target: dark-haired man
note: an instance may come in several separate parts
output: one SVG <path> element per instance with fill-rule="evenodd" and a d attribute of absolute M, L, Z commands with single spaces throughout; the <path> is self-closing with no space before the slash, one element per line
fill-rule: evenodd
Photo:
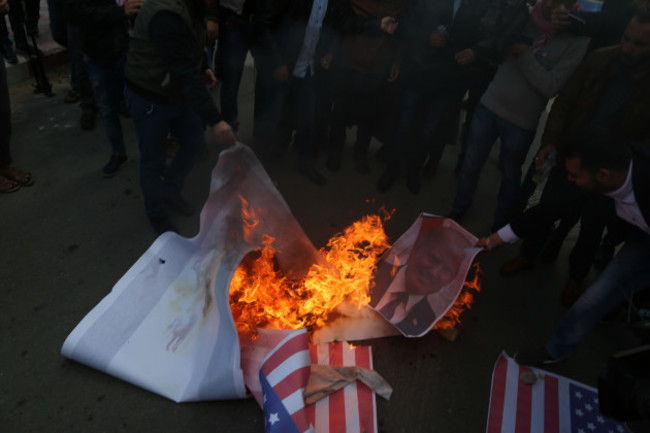
<path fill-rule="evenodd" d="M 536 159 L 538 168 L 552 151 L 557 150 L 561 158 L 563 154 L 562 142 L 589 125 L 597 125 L 608 128 L 619 138 L 630 141 L 650 143 L 650 11 L 640 11 L 629 22 L 619 45 L 599 49 L 590 54 L 571 77 L 552 106 L 542 138 L 542 147 Z M 597 250 L 606 220 L 602 207 L 602 198 L 579 194 L 565 206 L 561 224 L 551 237 L 542 255 L 553 258 L 557 254 L 565 236 L 578 219 L 582 218 L 578 240 L 570 256 L 569 278 L 562 296 L 563 302 L 570 305 L 579 295 L 582 289 L 581 283 L 588 273 Z M 504 264 L 501 269 L 504 276 L 512 275 L 531 266 L 547 240 L 549 231 L 543 228 L 523 242 L 521 255 Z M 563 189 L 570 188 L 562 162 L 551 173 L 540 202 L 544 206 L 553 206 Z"/>
<path fill-rule="evenodd" d="M 565 165 L 569 181 L 581 190 L 604 194 L 610 198 L 611 209 L 626 224 L 627 236 L 624 245 L 595 283 L 586 289 L 564 317 L 546 347 L 548 357 L 543 360 L 533 360 L 548 363 L 560 361 L 571 356 L 580 342 L 592 328 L 610 312 L 636 293 L 650 287 L 650 269 L 648 262 L 650 251 L 650 150 L 647 146 L 634 144 L 628 147 L 601 128 L 589 128 L 575 140 L 568 143 L 565 149 L 566 154 Z M 511 243 L 539 228 L 530 221 L 552 221 L 555 215 L 546 208 L 540 220 L 540 205 L 526 212 L 498 231 L 480 240 L 477 245 L 490 249 L 506 242 Z"/>
<path fill-rule="evenodd" d="M 204 51 L 206 39 L 206 0 L 147 0 L 139 10 L 126 63 L 126 98 L 130 113 L 135 125 L 140 152 L 140 182 L 145 204 L 146 213 L 156 233 L 177 230 L 167 213 L 167 208 L 181 215 L 191 215 L 193 210 L 180 195 L 186 178 L 205 146 L 204 127 L 206 123 L 212 128 L 216 142 L 224 146 L 233 145 L 236 140 L 232 127 L 225 122 L 206 88 L 211 88 L 217 83 L 214 74 L 207 66 Z M 166 138 L 169 131 L 178 138 L 180 146 L 170 164 L 166 168 Z"/>

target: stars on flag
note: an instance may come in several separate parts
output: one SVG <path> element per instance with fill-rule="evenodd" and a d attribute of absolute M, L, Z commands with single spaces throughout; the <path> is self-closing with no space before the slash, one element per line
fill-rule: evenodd
<path fill-rule="evenodd" d="M 278 413 L 271 413 L 268 421 L 272 427 L 276 422 L 279 422 L 279 418 Z"/>

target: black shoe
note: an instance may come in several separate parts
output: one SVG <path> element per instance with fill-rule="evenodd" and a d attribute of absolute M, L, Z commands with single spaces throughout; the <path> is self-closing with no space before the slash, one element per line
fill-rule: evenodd
<path fill-rule="evenodd" d="M 389 190 L 396 180 L 398 176 L 398 169 L 389 166 L 386 170 L 381 176 L 378 182 L 377 186 L 377 190 L 379 193 L 383 193 Z"/>
<path fill-rule="evenodd" d="M 327 160 L 326 165 L 329 171 L 336 172 L 340 171 L 343 157 L 343 153 L 341 149 L 330 150 Z"/>
<path fill-rule="evenodd" d="M 599 270 L 603 270 L 610 263 L 614 256 L 615 252 L 615 247 L 610 245 L 605 244 L 603 243 L 599 248 L 596 255 L 594 259 L 594 266 Z"/>
<path fill-rule="evenodd" d="M 355 170 L 360 174 L 364 175 L 368 173 L 369 169 L 369 166 L 367 152 L 363 151 L 354 151 L 353 157 Z"/>
<path fill-rule="evenodd" d="M 300 173 L 307 178 L 317 185 L 321 186 L 325 186 L 328 182 L 326 178 L 318 172 L 312 163 L 306 163 L 304 162 L 299 164 L 298 169 L 299 173 Z"/>
<path fill-rule="evenodd" d="M 173 223 L 169 217 L 167 215 L 160 217 L 154 217 L 150 218 L 150 222 L 155 232 L 159 235 L 169 231 L 177 233 L 179 232 L 177 228 Z"/>
<path fill-rule="evenodd" d="M 180 193 L 176 192 L 177 193 L 169 193 L 165 195 L 164 201 L 170 210 L 180 215 L 185 216 L 190 216 L 194 214 L 194 210 L 192 206 L 184 200 Z"/>
<path fill-rule="evenodd" d="M 121 166 L 121 165 L 125 163 L 128 159 L 127 155 L 121 154 L 117 154 L 113 153 L 108 163 L 103 167 L 102 171 L 103 177 L 108 178 L 114 176 L 117 172 Z"/>
<path fill-rule="evenodd" d="M 414 194 L 418 194 L 420 190 L 421 186 L 421 182 L 419 172 L 419 170 L 410 170 L 406 176 L 406 185 L 410 192 Z"/>

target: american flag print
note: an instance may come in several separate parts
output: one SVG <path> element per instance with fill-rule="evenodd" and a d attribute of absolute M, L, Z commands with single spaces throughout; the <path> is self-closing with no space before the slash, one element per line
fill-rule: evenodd
<path fill-rule="evenodd" d="M 265 428 L 267 433 L 299 433 L 312 432 L 306 413 L 303 398 L 303 393 L 309 377 L 311 359 L 310 358 L 308 334 L 304 328 L 291 333 L 276 346 L 263 360 L 260 370 L 260 379 L 262 387 Z"/>
<path fill-rule="evenodd" d="M 307 416 L 315 428 L 315 433 L 377 433 L 376 403 L 374 392 L 367 386 L 359 381 L 356 381 L 320 400 L 314 404 L 307 406 Z M 370 346 L 353 346 L 346 342 L 338 342 L 310 347 L 311 362 L 314 364 L 340 366 L 356 366 L 372 370 L 372 354 Z"/>
<path fill-rule="evenodd" d="M 518 365 L 513 359 L 502 353 L 496 363 L 493 374 L 487 428 L 487 433 L 623 433 L 625 430 L 622 424 L 604 416 L 598 411 L 598 397 L 596 389 L 564 377 L 534 368 Z M 533 384 L 526 383 L 520 379 L 523 373 L 532 373 L 537 378 Z"/>

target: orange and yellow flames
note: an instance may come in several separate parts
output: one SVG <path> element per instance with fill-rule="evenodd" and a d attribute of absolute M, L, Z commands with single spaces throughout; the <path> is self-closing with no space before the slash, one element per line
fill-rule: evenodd
<path fill-rule="evenodd" d="M 312 328 L 323 326 L 328 315 L 338 305 L 344 301 L 359 308 L 369 302 L 368 292 L 374 265 L 382 253 L 390 246 L 380 216 L 372 215 L 363 218 L 332 238 L 320 252 L 330 266 L 312 265 L 306 277 L 299 281 L 292 281 L 283 275 L 274 256 L 273 237 L 264 236 L 263 248 L 247 255 L 233 277 L 230 289 L 230 300 L 234 318 L 240 331 L 254 332 L 257 327 L 291 328 L 296 329 L 304 327 Z"/>
<path fill-rule="evenodd" d="M 238 331 L 255 335 L 258 328 L 296 329 L 305 327 L 311 329 L 323 326 L 329 315 L 342 301 L 359 309 L 370 302 L 369 292 L 374 266 L 380 256 L 390 245 L 383 228 L 383 220 L 389 219 L 391 214 L 383 210 L 383 217 L 372 215 L 364 217 L 333 237 L 320 251 L 329 266 L 312 265 L 306 277 L 298 281 L 289 279 L 283 274 L 275 257 L 273 245 L 274 238 L 264 235 L 262 248 L 247 255 L 233 276 L 230 289 L 230 304 Z M 478 267 L 476 268 L 473 281 L 467 283 L 456 303 L 445 317 L 438 322 L 436 328 L 454 327 L 459 321 L 460 314 L 471 304 L 473 296 L 472 291 L 479 291 Z M 242 217 L 245 223 L 245 238 L 260 221 L 242 197 Z"/>
<path fill-rule="evenodd" d="M 460 322 L 460 316 L 465 310 L 470 309 L 474 298 L 474 294 L 480 292 L 481 284 L 480 275 L 481 271 L 479 263 L 477 262 L 473 264 L 473 268 L 470 274 L 473 273 L 472 281 L 466 280 L 460 293 L 454 304 L 443 317 L 435 324 L 434 329 L 438 330 L 455 328 Z"/>

